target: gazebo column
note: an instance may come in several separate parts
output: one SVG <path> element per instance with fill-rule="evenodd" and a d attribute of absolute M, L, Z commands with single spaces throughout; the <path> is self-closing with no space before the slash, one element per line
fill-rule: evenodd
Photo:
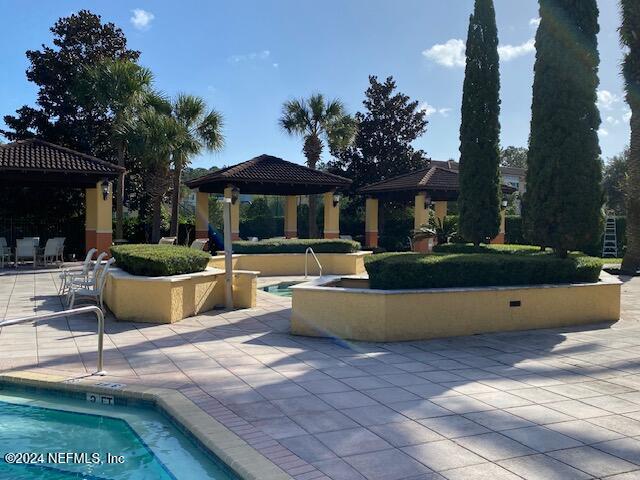
<path fill-rule="evenodd" d="M 297 196 L 291 195 L 286 197 L 285 207 L 284 212 L 284 234 L 286 238 L 297 238 L 298 235 L 297 230 Z"/>
<path fill-rule="evenodd" d="M 414 229 L 418 229 L 422 225 L 428 224 L 428 205 L 430 200 L 426 193 L 422 192 L 415 196 L 414 219 Z"/>
<path fill-rule="evenodd" d="M 105 252 L 110 253 L 110 247 L 112 244 L 112 201 L 113 193 L 112 184 L 109 182 L 106 198 L 103 186 L 103 181 L 97 183 L 95 187 L 86 189 L 85 220 L 85 247 L 87 252 L 92 248 L 96 248 L 98 253 Z"/>
<path fill-rule="evenodd" d="M 447 214 L 447 201 L 435 201 L 434 204 L 435 216 L 442 222 L 444 222 L 444 220 Z"/>
<path fill-rule="evenodd" d="M 334 191 L 324 193 L 324 239 L 335 239 L 339 238 L 339 201 L 334 206 Z"/>
<path fill-rule="evenodd" d="M 209 237 L 208 233 L 209 227 L 209 193 L 198 191 L 196 193 L 196 226 L 195 239 L 208 239 Z"/>
<path fill-rule="evenodd" d="M 366 200 L 365 223 L 365 246 L 370 247 L 378 247 L 378 211 L 379 203 L 377 198 L 368 198 Z"/>
<path fill-rule="evenodd" d="M 231 234 L 232 240 L 239 240 L 240 238 L 239 222 L 240 216 L 240 211 L 239 192 L 240 191 L 236 190 L 236 199 L 235 204 L 233 201 L 234 193 L 233 191 L 234 187 L 230 186 L 224 189 L 224 197 L 232 199 L 231 210 Z"/>

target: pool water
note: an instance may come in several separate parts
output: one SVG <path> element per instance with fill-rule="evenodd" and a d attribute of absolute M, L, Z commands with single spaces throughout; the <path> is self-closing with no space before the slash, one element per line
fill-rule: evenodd
<path fill-rule="evenodd" d="M 162 415 L 151 408 L 97 405 L 81 400 L 41 393 L 4 389 L 0 385 L 0 479 L 23 480 L 61 480 L 80 479 L 103 480 L 171 480 L 194 479 L 230 480 L 235 478 L 184 435 Z M 5 454 L 30 452 L 32 463 L 18 464 L 6 463 Z M 87 455 L 74 458 L 66 453 Z M 109 453 L 112 457 L 111 464 L 107 459 Z"/>
<path fill-rule="evenodd" d="M 292 292 L 291 287 L 301 282 L 282 282 L 277 284 L 264 287 L 260 289 L 264 291 L 276 295 L 284 297 L 292 297 Z"/>

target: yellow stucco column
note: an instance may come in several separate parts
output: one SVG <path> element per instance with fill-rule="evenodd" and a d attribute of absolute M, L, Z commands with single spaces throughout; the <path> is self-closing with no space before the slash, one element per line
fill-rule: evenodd
<path fill-rule="evenodd" d="M 446 217 L 447 213 L 447 201 L 436 201 L 434 206 L 435 214 L 436 218 L 437 218 L 442 222 L 444 222 L 444 218 Z"/>
<path fill-rule="evenodd" d="M 235 204 L 232 202 L 231 209 L 231 232 L 232 240 L 239 240 L 240 238 L 239 226 L 240 210 L 240 202 L 239 197 Z M 232 193 L 233 187 L 230 186 L 224 189 L 224 196 L 227 198 L 232 198 Z"/>
<path fill-rule="evenodd" d="M 502 208 L 500 212 L 500 226 L 498 235 L 493 239 L 491 240 L 491 244 L 505 244 L 506 222 L 506 209 Z"/>
<path fill-rule="evenodd" d="M 209 219 L 209 194 L 205 192 L 196 191 L 196 239 L 208 239 Z"/>
<path fill-rule="evenodd" d="M 418 194 L 415 196 L 414 219 L 414 228 L 417 229 L 423 225 L 428 224 L 428 209 L 427 205 L 429 200 L 428 199 L 427 194 L 423 192 Z"/>
<path fill-rule="evenodd" d="M 378 247 L 378 214 L 379 202 L 377 198 L 366 198 L 365 225 L 365 246 L 370 247 Z"/>
<path fill-rule="evenodd" d="M 112 244 L 112 224 L 113 220 L 112 213 L 113 188 L 111 183 L 108 184 L 108 192 L 105 199 L 102 181 L 97 183 L 94 188 L 87 188 L 85 194 L 86 194 L 85 205 L 86 210 L 85 219 L 85 246 L 87 251 L 93 248 L 97 249 L 98 253 L 105 252 L 110 253 L 110 247 Z"/>
<path fill-rule="evenodd" d="M 334 206 L 333 201 L 334 192 L 326 192 L 323 197 L 324 203 L 324 239 L 332 239 L 339 238 L 339 203 Z"/>
<path fill-rule="evenodd" d="M 293 195 L 286 197 L 284 212 L 284 233 L 286 238 L 297 238 L 297 196 Z"/>

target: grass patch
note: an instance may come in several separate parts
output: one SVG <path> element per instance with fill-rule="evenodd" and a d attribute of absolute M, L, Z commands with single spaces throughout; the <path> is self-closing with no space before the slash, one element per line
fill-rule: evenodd
<path fill-rule="evenodd" d="M 112 255 L 116 260 L 117 266 L 130 274 L 146 276 L 166 276 L 193 273 L 202 271 L 206 269 L 210 257 L 208 253 L 182 246 L 164 245 L 131 244 L 110 247 Z"/>
<path fill-rule="evenodd" d="M 233 242 L 233 249 L 234 253 L 243 254 L 267 254 L 290 253 L 304 253 L 308 247 L 311 247 L 315 253 L 354 253 L 360 250 L 361 246 L 360 243 L 351 240 L 331 239 L 269 239 L 256 242 L 240 241 Z"/>
<path fill-rule="evenodd" d="M 369 275 L 370 285 L 373 289 L 412 289 L 468 287 L 529 285 L 592 282 L 597 282 L 602 266 L 600 259 L 581 255 L 572 255 L 564 259 L 549 255 L 506 254 L 498 255 L 493 253 L 447 254 L 417 254 L 413 253 L 395 254 L 381 254 L 365 259 L 365 266 Z"/>

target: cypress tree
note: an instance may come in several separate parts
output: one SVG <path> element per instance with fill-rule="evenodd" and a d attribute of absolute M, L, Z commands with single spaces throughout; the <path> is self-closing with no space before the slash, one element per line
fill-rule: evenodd
<path fill-rule="evenodd" d="M 526 228 L 530 239 L 542 246 L 551 246 L 557 255 L 563 257 L 569 251 L 594 242 L 602 232 L 601 210 L 603 197 L 601 187 L 602 172 L 597 131 L 601 121 L 596 104 L 597 96 L 599 55 L 597 50 L 598 10 L 596 0 L 540 0 L 540 24 L 536 36 L 536 56 L 534 75 L 530 143 L 528 156 L 527 189 L 523 204 Z"/>
<path fill-rule="evenodd" d="M 473 14 L 471 14 L 466 47 L 466 65 L 462 105 L 462 121 L 460 131 L 460 195 L 458 201 L 460 215 L 459 226 L 462 235 L 476 245 L 498 235 L 500 223 L 500 175 L 499 171 L 500 151 L 499 144 L 500 126 L 499 122 L 500 102 L 499 96 L 500 82 L 497 28 L 493 0 L 476 0 Z"/>

